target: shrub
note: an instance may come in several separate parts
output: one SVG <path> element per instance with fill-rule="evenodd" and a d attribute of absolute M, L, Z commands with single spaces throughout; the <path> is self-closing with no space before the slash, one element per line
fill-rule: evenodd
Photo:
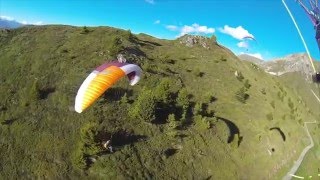
<path fill-rule="evenodd" d="M 85 160 L 83 156 L 83 152 L 82 149 L 83 143 L 81 142 L 75 142 L 74 145 L 75 147 L 70 156 L 71 162 L 74 167 L 75 168 L 84 169 L 86 166 Z"/>
<path fill-rule="evenodd" d="M 176 121 L 175 116 L 174 114 L 170 114 L 168 115 L 168 119 L 169 125 L 168 123 L 169 128 L 174 129 L 176 129 L 178 126 L 178 121 Z"/>
<path fill-rule="evenodd" d="M 275 102 L 273 100 L 270 104 L 273 108 L 274 110 L 275 108 Z"/>
<path fill-rule="evenodd" d="M 146 62 L 144 62 L 143 66 L 142 64 L 142 69 L 147 72 L 153 71 L 152 70 L 152 65 L 150 63 Z"/>
<path fill-rule="evenodd" d="M 269 121 L 273 120 L 273 114 L 272 113 L 268 113 L 266 116 L 266 117 Z"/>
<path fill-rule="evenodd" d="M 284 89 L 283 94 L 284 98 L 287 94 L 287 93 Z"/>
<path fill-rule="evenodd" d="M 183 111 L 180 121 L 181 125 L 185 125 L 187 123 L 187 119 L 186 116 L 187 110 L 183 110 Z"/>
<path fill-rule="evenodd" d="M 74 149 L 71 155 L 71 161 L 74 167 L 78 168 L 83 169 L 86 167 L 86 163 L 84 158 L 84 154 L 88 154 L 91 155 L 97 153 L 99 150 L 94 141 L 94 137 L 97 124 L 92 122 L 89 122 L 85 124 L 80 128 L 80 136 L 79 140 L 74 143 Z"/>
<path fill-rule="evenodd" d="M 40 99 L 40 93 L 39 84 L 37 80 L 35 80 L 32 85 L 29 92 L 29 97 L 31 101 L 35 101 Z"/>
<path fill-rule="evenodd" d="M 178 135 L 178 132 L 177 131 L 172 129 L 173 130 L 169 131 L 166 133 L 169 137 L 174 138 Z"/>
<path fill-rule="evenodd" d="M 122 104 L 127 104 L 128 102 L 128 100 L 127 93 L 126 93 L 121 97 L 120 102 Z"/>
<path fill-rule="evenodd" d="M 252 63 L 251 62 L 251 66 L 255 69 L 259 69 L 259 68 L 256 64 Z"/>
<path fill-rule="evenodd" d="M 188 93 L 186 89 L 187 88 L 183 88 L 179 91 L 178 96 L 176 102 L 178 106 L 182 107 L 185 111 L 189 106 L 189 104 Z"/>
<path fill-rule="evenodd" d="M 193 109 L 193 114 L 196 115 L 200 115 L 202 112 L 202 103 L 198 103 L 200 102 L 196 103 Z"/>
<path fill-rule="evenodd" d="M 125 37 L 131 42 L 136 42 L 137 40 L 137 38 L 132 34 L 130 30 L 127 30 L 125 33 L 124 37 Z"/>
<path fill-rule="evenodd" d="M 241 88 L 237 91 L 235 96 L 237 100 L 243 103 L 245 103 L 248 98 L 249 98 L 249 94 L 246 93 L 246 89 L 243 87 Z"/>
<path fill-rule="evenodd" d="M 124 50 L 124 46 L 122 45 L 122 41 L 120 37 L 115 37 L 112 41 L 112 45 L 110 51 L 110 55 L 114 57 L 116 57 L 120 52 Z"/>
<path fill-rule="evenodd" d="M 291 100 L 291 98 L 289 98 L 288 101 L 288 105 L 291 110 L 295 109 L 294 108 L 294 104 Z"/>
<path fill-rule="evenodd" d="M 203 117 L 200 115 L 196 115 L 194 118 L 196 128 L 200 130 L 205 130 L 210 128 L 210 124 L 209 120 L 205 117 Z"/>
<path fill-rule="evenodd" d="M 164 79 L 162 79 L 158 86 L 156 88 L 154 92 L 155 97 L 158 102 L 163 102 L 167 103 L 169 100 L 170 90 L 170 86 L 171 82 L 170 79 L 166 78 Z"/>
<path fill-rule="evenodd" d="M 238 72 L 237 76 L 236 76 L 239 81 L 241 81 L 245 78 L 244 77 L 241 72 Z"/>
<path fill-rule="evenodd" d="M 248 79 L 246 79 L 244 83 L 244 87 L 247 89 L 249 89 L 251 86 L 251 84 L 250 84 Z"/>
<path fill-rule="evenodd" d="M 201 77 L 202 75 L 202 73 L 199 68 L 196 68 L 193 72 L 196 77 Z"/>
<path fill-rule="evenodd" d="M 81 134 L 80 134 L 82 142 L 84 143 L 83 151 L 85 154 L 92 155 L 98 153 L 100 150 L 99 146 L 97 145 L 95 141 L 95 137 L 97 132 L 96 130 L 97 124 L 92 122 L 90 122 L 86 124 L 80 129 Z"/>
<path fill-rule="evenodd" d="M 279 83 L 276 84 L 278 85 L 281 92 L 284 92 L 284 90 L 282 86 L 281 87 Z"/>
<path fill-rule="evenodd" d="M 211 103 L 217 100 L 217 98 L 213 95 L 214 94 L 209 92 L 207 93 L 206 94 L 204 98 L 205 98 L 204 102 L 205 100 L 205 103 Z"/>
<path fill-rule="evenodd" d="M 220 59 L 220 60 L 225 62 L 226 61 L 228 60 L 226 58 L 222 56 Z"/>
<path fill-rule="evenodd" d="M 86 34 L 89 33 L 89 30 L 85 25 L 82 30 L 82 34 Z"/>
<path fill-rule="evenodd" d="M 144 121 L 149 122 L 151 122 L 155 120 L 155 99 L 153 95 L 151 90 L 142 90 L 142 93 L 140 94 L 135 102 L 129 111 L 129 116 L 132 118 L 137 118 Z"/>
<path fill-rule="evenodd" d="M 284 97 L 280 91 L 279 90 L 277 94 L 279 99 L 280 100 L 283 102 L 284 101 Z"/>
<path fill-rule="evenodd" d="M 69 52 L 68 49 L 64 49 L 60 52 L 64 53 L 68 53 Z"/>

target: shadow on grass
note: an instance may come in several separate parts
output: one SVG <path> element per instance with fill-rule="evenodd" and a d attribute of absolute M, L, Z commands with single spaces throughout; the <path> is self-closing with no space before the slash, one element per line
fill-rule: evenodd
<path fill-rule="evenodd" d="M 170 149 L 166 149 L 164 152 L 164 154 L 166 157 L 167 158 L 174 155 L 176 153 L 177 153 L 178 150 L 173 148 L 168 148 Z"/>
<path fill-rule="evenodd" d="M 134 54 L 133 55 L 146 57 L 146 55 L 143 51 L 138 48 L 134 47 L 126 47 L 124 51 L 130 54 Z"/>
<path fill-rule="evenodd" d="M 273 127 L 268 130 L 272 131 L 270 130 L 275 130 L 279 133 L 285 143 L 286 139 L 286 137 L 283 131 L 278 127 Z"/>
<path fill-rule="evenodd" d="M 108 101 L 117 101 L 121 100 L 122 96 L 123 97 L 126 93 L 128 98 L 129 97 L 132 96 L 133 92 L 131 89 L 127 89 L 119 87 L 113 87 L 109 89 L 103 94 L 103 98 Z"/>
<path fill-rule="evenodd" d="M 99 131 L 95 137 L 95 142 L 99 143 L 111 140 L 111 142 L 112 146 L 117 147 L 121 147 L 130 144 L 132 144 L 139 141 L 144 140 L 148 137 L 147 136 L 141 135 L 137 135 L 130 131 L 125 129 L 122 129 L 112 133 L 105 131 Z"/>
<path fill-rule="evenodd" d="M 230 134 L 229 135 L 227 142 L 230 143 L 234 141 L 235 137 L 235 135 L 238 135 L 239 139 L 238 137 L 238 145 L 239 147 L 243 139 L 242 135 L 241 137 L 240 135 L 240 131 L 237 125 L 230 120 L 220 117 L 217 117 L 217 119 L 222 121 L 226 124 L 229 129 Z"/>
<path fill-rule="evenodd" d="M 3 125 L 12 125 L 13 123 L 14 122 L 18 119 L 7 119 L 9 120 L 4 120 L 6 121 L 0 123 Z"/>
<path fill-rule="evenodd" d="M 43 88 L 39 90 L 39 95 L 40 99 L 47 99 L 49 95 L 50 94 L 55 92 L 55 87 L 45 87 L 47 88 Z"/>
<path fill-rule="evenodd" d="M 143 46 L 148 45 L 161 46 L 163 45 L 160 44 L 155 42 L 151 42 L 146 40 L 139 40 L 138 44 L 139 42 L 139 45 Z"/>
<path fill-rule="evenodd" d="M 116 147 L 120 147 L 126 145 L 135 143 L 139 141 L 144 140 L 148 137 L 144 135 L 136 135 L 132 133 L 134 132 L 130 132 L 126 130 L 121 130 L 119 131 L 118 131 L 112 135 L 112 145 Z"/>

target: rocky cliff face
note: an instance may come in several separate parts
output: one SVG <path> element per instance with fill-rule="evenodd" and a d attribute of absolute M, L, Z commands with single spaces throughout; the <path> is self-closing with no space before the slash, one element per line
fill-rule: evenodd
<path fill-rule="evenodd" d="M 193 47 L 197 45 L 199 45 L 204 48 L 209 49 L 211 45 L 217 44 L 216 37 L 214 35 L 210 38 L 202 36 L 194 35 L 185 35 L 177 39 L 180 43 L 181 44 L 183 44 L 189 47 Z"/>

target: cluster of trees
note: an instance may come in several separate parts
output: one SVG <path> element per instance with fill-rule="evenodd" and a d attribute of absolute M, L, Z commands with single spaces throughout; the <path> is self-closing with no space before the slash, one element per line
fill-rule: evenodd
<path fill-rule="evenodd" d="M 250 85 L 249 80 L 244 78 L 244 77 L 241 72 L 238 72 L 237 79 L 241 82 L 243 82 L 243 87 L 241 87 L 237 92 L 236 90 L 235 96 L 238 101 L 242 103 L 245 103 L 248 98 L 249 100 L 250 95 L 248 93 L 249 88 L 250 90 L 251 84 Z"/>
<path fill-rule="evenodd" d="M 213 113 L 208 113 L 205 104 L 212 102 L 213 99 L 215 99 L 212 95 L 208 95 L 207 98 L 208 102 L 202 103 L 203 102 L 192 103 L 190 100 L 190 95 L 186 88 L 182 88 L 177 92 L 173 91 L 171 88 L 173 81 L 168 78 L 164 78 L 154 90 L 144 88 L 140 94 L 132 105 L 129 109 L 129 118 L 137 118 L 145 122 L 152 123 L 156 123 L 160 121 L 167 123 L 167 127 L 172 130 L 185 127 L 186 125 L 190 125 L 193 121 L 199 129 L 206 129 L 210 128 L 210 122 L 213 117 Z M 157 113 L 157 111 L 161 111 L 161 114 Z"/>

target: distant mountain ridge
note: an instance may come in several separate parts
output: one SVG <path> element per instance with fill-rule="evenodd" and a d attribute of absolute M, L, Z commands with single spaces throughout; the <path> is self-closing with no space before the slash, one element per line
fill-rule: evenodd
<path fill-rule="evenodd" d="M 11 29 L 16 28 L 24 26 L 25 25 L 14 20 L 9 20 L 2 18 L 0 18 L 0 28 L 9 29 Z"/>
<path fill-rule="evenodd" d="M 291 54 L 281 58 L 277 58 L 270 61 L 264 61 L 246 54 L 242 54 L 238 56 L 241 60 L 243 60 L 251 62 L 261 67 L 268 73 L 274 75 L 280 76 L 287 73 L 292 72 L 297 72 L 302 73 L 302 75 L 307 79 L 305 80 L 310 80 L 310 75 L 313 74 L 313 69 L 308 56 L 306 53 L 298 53 L 296 54 Z"/>

